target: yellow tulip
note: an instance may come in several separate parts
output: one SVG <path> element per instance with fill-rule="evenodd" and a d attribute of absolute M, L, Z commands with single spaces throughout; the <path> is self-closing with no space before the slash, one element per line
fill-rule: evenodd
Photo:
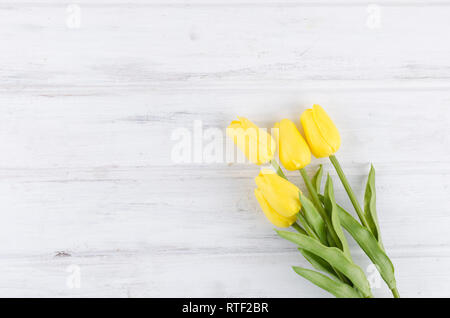
<path fill-rule="evenodd" d="M 255 179 L 256 184 L 258 189 L 261 193 L 267 203 L 277 214 L 286 218 L 292 218 L 298 213 L 301 207 L 299 196 L 300 190 L 293 184 L 281 177 L 272 170 L 267 169 L 263 169 Z"/>
<path fill-rule="evenodd" d="M 284 119 L 274 125 L 278 134 L 279 156 L 280 160 L 285 168 L 292 171 L 301 169 L 308 165 L 311 161 L 311 152 L 308 145 L 294 123 L 288 119 Z"/>
<path fill-rule="evenodd" d="M 285 217 L 277 213 L 269 204 L 264 197 L 260 189 L 256 188 L 255 191 L 255 195 L 264 213 L 269 221 L 276 226 L 281 228 L 285 228 L 289 227 L 296 221 L 296 217 L 295 215 L 291 217 Z"/>
<path fill-rule="evenodd" d="M 323 108 L 318 105 L 313 105 L 313 108 L 307 110 L 302 114 L 300 119 L 306 135 L 306 139 L 314 156 L 318 158 L 328 157 L 337 152 L 341 144 L 341 140 L 339 132 L 333 122 Z"/>
<path fill-rule="evenodd" d="M 238 120 L 232 121 L 227 130 L 227 135 L 232 138 L 234 142 L 250 161 L 258 165 L 266 163 L 273 159 L 276 149 L 276 143 L 272 136 L 263 129 L 260 128 L 246 118 L 238 117 Z"/>

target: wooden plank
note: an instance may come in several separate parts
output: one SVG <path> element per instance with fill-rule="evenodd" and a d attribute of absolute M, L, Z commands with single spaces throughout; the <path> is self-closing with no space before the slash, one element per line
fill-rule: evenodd
<path fill-rule="evenodd" d="M 24 6 L 11 4 L 0 9 L 0 39 L 7 44 L 2 49 L 3 66 L 0 75 L 1 89 L 15 89 L 51 87 L 103 86 L 112 87 L 151 87 L 174 83 L 199 87 L 232 82 L 235 88 L 253 88 L 266 82 L 330 81 L 330 88 L 337 81 L 381 81 L 440 80 L 448 84 L 450 44 L 442 40 L 442 35 L 450 29 L 449 6 L 410 7 L 396 6 L 383 8 L 380 14 L 381 22 L 380 28 L 372 29 L 367 26 L 368 14 L 366 6 L 248 7 L 239 8 L 229 7 L 134 7 L 112 6 L 83 8 L 80 29 L 71 29 L 66 26 L 67 14 L 62 6 Z"/>

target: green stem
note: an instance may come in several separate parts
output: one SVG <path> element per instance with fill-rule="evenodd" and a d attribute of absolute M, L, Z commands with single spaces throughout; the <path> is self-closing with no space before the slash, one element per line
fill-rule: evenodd
<path fill-rule="evenodd" d="M 391 289 L 391 290 L 394 297 L 395 298 L 400 298 L 399 292 L 398 292 L 397 288 L 395 288 Z"/>
<path fill-rule="evenodd" d="M 273 158 L 270 162 L 273 167 L 276 171 L 276 172 L 279 176 L 285 178 L 283 179 L 287 179 L 281 168 L 278 164 L 276 160 L 274 159 Z"/>
<path fill-rule="evenodd" d="M 321 216 L 324 220 L 333 240 L 339 248 L 342 248 L 342 245 L 332 225 L 331 219 L 330 218 L 323 207 L 321 203 L 317 192 L 311 181 L 304 168 L 300 168 L 302 169 L 299 169 L 301 175 L 311 196 L 313 202 Z"/>
<path fill-rule="evenodd" d="M 370 232 L 370 227 L 364 215 L 364 213 L 348 181 L 337 158 L 333 155 L 332 154 L 329 158 L 335 168 L 338 175 L 345 189 L 360 220 L 364 227 L 366 227 Z"/>

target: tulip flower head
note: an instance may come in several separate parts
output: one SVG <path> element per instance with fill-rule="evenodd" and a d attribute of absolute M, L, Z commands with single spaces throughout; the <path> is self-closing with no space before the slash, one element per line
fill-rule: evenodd
<path fill-rule="evenodd" d="M 301 169 L 308 165 L 311 161 L 311 152 L 308 145 L 294 123 L 288 119 L 284 119 L 274 125 L 275 131 L 277 131 L 279 155 L 280 160 L 285 168 L 292 171 Z"/>
<path fill-rule="evenodd" d="M 341 144 L 341 140 L 339 132 L 333 122 L 323 108 L 318 105 L 313 105 L 313 109 L 308 109 L 302 114 L 300 119 L 305 133 L 306 139 L 313 154 L 316 158 L 328 157 L 337 152 Z"/>
<path fill-rule="evenodd" d="M 288 227 L 294 223 L 296 219 L 296 215 L 300 210 L 301 206 L 299 198 L 300 190 L 293 184 L 276 174 L 273 170 L 263 169 L 255 179 L 257 187 L 255 191 L 255 195 L 268 219 L 275 225 L 279 227 Z"/>
<path fill-rule="evenodd" d="M 276 143 L 272 136 L 265 130 L 257 126 L 246 118 L 242 117 L 238 117 L 238 120 L 232 121 L 227 130 L 227 134 L 250 161 L 258 165 L 266 163 L 273 159 L 276 149 Z"/>
<path fill-rule="evenodd" d="M 296 220 L 296 216 L 289 217 L 285 217 L 279 214 L 272 208 L 264 197 L 260 189 L 256 188 L 255 191 L 255 196 L 257 199 L 265 215 L 270 222 L 274 225 L 281 228 L 287 228 L 291 226 Z"/>

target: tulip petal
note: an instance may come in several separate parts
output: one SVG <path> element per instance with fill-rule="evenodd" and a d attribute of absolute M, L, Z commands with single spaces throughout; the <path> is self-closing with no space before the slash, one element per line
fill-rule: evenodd
<path fill-rule="evenodd" d="M 268 162 L 273 159 L 276 149 L 276 145 L 275 141 L 270 134 L 268 134 L 266 130 L 260 128 L 244 117 L 238 117 L 239 120 L 232 121 L 227 130 L 227 134 L 251 162 L 260 165 Z"/>
<path fill-rule="evenodd" d="M 255 196 L 257 199 L 265 215 L 270 222 L 276 226 L 282 228 L 287 228 L 291 226 L 296 220 L 296 217 L 294 216 L 288 218 L 278 214 L 275 210 L 271 208 L 267 201 L 265 199 L 262 193 L 259 189 L 255 189 Z"/>
<path fill-rule="evenodd" d="M 255 182 L 257 186 L 261 191 L 271 207 L 281 215 L 286 217 L 290 217 L 298 213 L 301 207 L 300 201 L 298 196 L 300 191 L 296 186 L 285 179 L 279 176 L 273 170 L 263 169 L 255 179 Z"/>
<path fill-rule="evenodd" d="M 337 152 L 341 144 L 341 140 L 339 132 L 336 127 L 334 123 L 323 108 L 319 105 L 315 104 L 313 107 L 313 117 L 316 124 L 320 133 L 325 141 L 332 149 L 333 153 Z"/>
<path fill-rule="evenodd" d="M 280 160 L 285 168 L 292 171 L 301 169 L 308 165 L 311 161 L 311 152 L 308 145 L 293 122 L 288 119 L 284 119 L 275 125 L 275 128 L 278 128 L 278 140 Z"/>
<path fill-rule="evenodd" d="M 333 154 L 333 150 L 324 139 L 314 119 L 313 110 L 308 108 L 301 116 L 300 120 L 305 132 L 306 139 L 312 152 L 314 156 L 318 158 L 327 157 L 332 154 Z"/>

